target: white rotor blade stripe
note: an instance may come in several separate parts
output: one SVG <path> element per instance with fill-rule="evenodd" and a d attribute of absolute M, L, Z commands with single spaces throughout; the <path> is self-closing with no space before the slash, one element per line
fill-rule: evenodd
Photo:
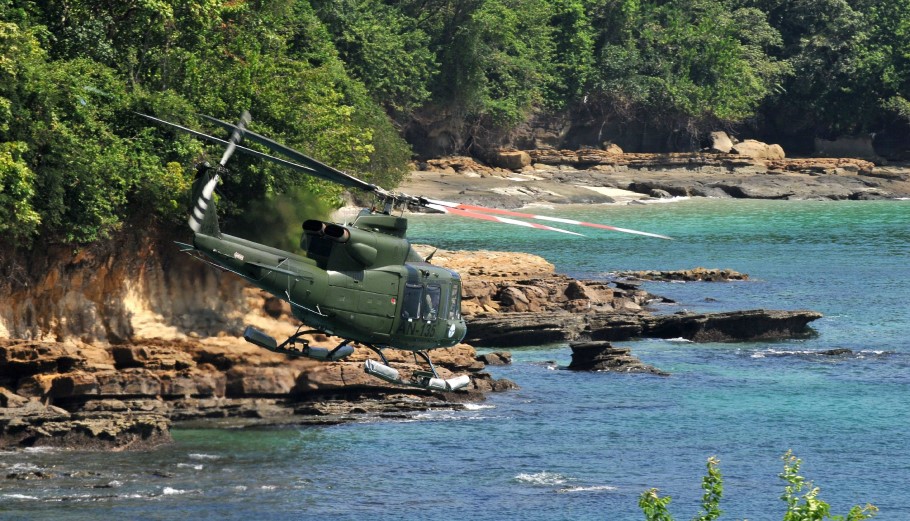
<path fill-rule="evenodd" d="M 212 199 L 215 188 L 219 180 L 219 175 L 215 174 L 205 185 L 198 199 L 188 222 L 189 225 L 193 231 L 198 233 L 201 228 L 201 225 L 204 218 L 204 213 L 207 209 L 209 201 Z"/>
<path fill-rule="evenodd" d="M 584 236 L 582 234 L 550 226 L 511 219 L 503 217 L 499 217 L 482 213 L 431 203 L 426 206 L 447 213 L 466 217 L 527 227 L 552 231 L 579 236 Z"/>
<path fill-rule="evenodd" d="M 231 156 L 242 139 L 245 131 L 245 126 L 249 123 L 251 118 L 248 111 L 244 111 L 241 115 L 240 122 L 235 127 L 229 140 L 229 144 L 224 153 L 220 162 L 221 167 L 225 166 L 227 161 Z"/>
<path fill-rule="evenodd" d="M 540 215 L 526 213 L 500 209 L 442 201 L 427 199 L 433 205 L 450 209 L 475 213 L 483 213 L 542 220 L 609 230 L 658 238 L 672 240 L 667 236 L 607 225 L 574 220 L 570 219 Z"/>

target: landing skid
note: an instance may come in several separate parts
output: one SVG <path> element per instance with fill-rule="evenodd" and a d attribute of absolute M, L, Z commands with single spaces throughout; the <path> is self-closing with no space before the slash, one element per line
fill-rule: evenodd
<path fill-rule="evenodd" d="M 470 376 L 464 375 L 445 380 L 439 376 L 426 351 L 415 351 L 415 358 L 418 354 L 428 365 L 431 371 L 413 371 L 411 378 L 407 380 L 402 379 L 398 371 L 390 366 L 381 348 L 368 344 L 364 344 L 379 355 L 382 360 L 381 363 L 371 359 L 365 360 L 364 369 L 366 373 L 393 384 L 419 388 L 434 391 L 454 391 L 465 387 L 471 383 Z M 308 340 L 302 339 L 302 335 L 325 332 L 316 330 L 299 331 L 280 344 L 271 336 L 249 325 L 243 333 L 243 338 L 247 341 L 270 351 L 295 357 L 305 357 L 322 361 L 338 361 L 353 353 L 354 349 L 346 339 L 333 349 L 309 346 Z M 297 343 L 302 344 L 302 348 L 297 347 Z"/>
<path fill-rule="evenodd" d="M 317 330 L 298 331 L 279 345 L 273 337 L 249 325 L 243 333 L 243 338 L 247 341 L 270 351 L 295 357 L 305 357 L 322 361 L 338 361 L 348 356 L 354 352 L 353 346 L 349 345 L 350 340 L 345 340 L 333 349 L 309 346 L 308 341 L 301 338 L 304 334 L 320 333 L 324 332 Z M 296 346 L 298 342 L 303 345 L 300 349 Z"/>
<path fill-rule="evenodd" d="M 442 391 L 454 391 L 465 387 L 470 384 L 470 378 L 467 374 L 446 380 L 439 377 L 433 364 L 428 355 L 425 351 L 416 351 L 414 356 L 420 355 L 429 365 L 430 371 L 413 371 L 410 381 L 402 379 L 398 371 L 390 366 L 381 349 L 371 345 L 366 345 L 380 356 L 382 363 L 369 359 L 365 361 L 364 368 L 366 373 L 391 383 L 429 390 Z"/>

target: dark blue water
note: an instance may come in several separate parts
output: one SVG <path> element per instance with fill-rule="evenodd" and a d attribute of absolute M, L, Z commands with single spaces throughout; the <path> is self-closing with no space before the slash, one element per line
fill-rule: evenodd
<path fill-rule="evenodd" d="M 803 460 L 802 474 L 821 488 L 820 496 L 842 515 L 852 504 L 871 502 L 881 509 L 879 520 L 910 520 L 907 492 L 910 487 L 910 404 L 910 202 L 788 202 L 696 200 L 648 206 L 592 206 L 558 210 L 560 215 L 672 235 L 674 242 L 592 230 L 586 239 L 446 217 L 425 216 L 411 220 L 411 240 L 450 249 L 518 250 L 541 254 L 563 272 L 582 277 L 601 277 L 616 269 L 730 268 L 750 274 L 752 281 L 736 283 L 650 283 L 647 289 L 679 301 L 663 310 L 814 309 L 826 316 L 813 324 L 818 334 L 809 340 L 712 345 L 650 340 L 623 343 L 646 362 L 672 373 L 670 377 L 565 372 L 571 354 L 564 344 L 513 350 L 514 365 L 490 370 L 519 383 L 521 390 L 496 395 L 469 411 L 421 413 L 410 420 L 329 427 L 240 430 L 176 430 L 173 445 L 145 454 L 76 454 L 52 451 L 0 452 L 0 519 L 424 519 L 629 520 L 644 519 L 636 505 L 639 493 L 653 486 L 674 498 L 670 506 L 677 519 L 691 519 L 697 513 L 706 458 L 717 455 L 724 478 L 723 519 L 773 520 L 783 516 L 781 456 L 790 448 Z M 30 469 L 53 473 L 57 477 L 32 481 L 2 479 L 7 474 Z M 824 356 L 820 350 L 851 348 L 853 356 Z"/>

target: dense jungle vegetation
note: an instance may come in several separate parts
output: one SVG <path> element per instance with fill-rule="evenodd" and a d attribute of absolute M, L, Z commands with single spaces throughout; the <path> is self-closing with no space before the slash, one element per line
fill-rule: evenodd
<path fill-rule="evenodd" d="M 151 125 L 133 110 L 198 127 L 197 112 L 233 120 L 244 108 L 252 111 L 254 129 L 379 184 L 390 187 L 400 181 L 413 152 L 405 139 L 443 121 L 454 137 L 450 152 L 460 152 L 481 141 L 495 142 L 536 115 L 571 113 L 602 120 L 639 122 L 688 135 L 745 124 L 828 137 L 874 131 L 910 120 L 910 0 L 100 0 L 0 1 L 0 238 L 25 247 L 36 239 L 77 245 L 103 238 L 129 221 L 183 223 L 185 193 L 193 178 L 191 164 L 204 156 L 200 141 Z M 236 157 L 232 176 L 221 186 L 228 216 L 279 194 L 309 194 L 324 202 L 334 200 L 339 190 L 274 166 Z"/>

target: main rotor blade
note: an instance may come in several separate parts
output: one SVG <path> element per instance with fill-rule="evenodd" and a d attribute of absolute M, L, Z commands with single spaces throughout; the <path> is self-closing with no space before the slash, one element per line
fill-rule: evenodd
<path fill-rule="evenodd" d="M 443 207 L 452 210 L 501 215 L 554 222 L 583 226 L 651 237 L 669 240 L 673 239 L 667 236 L 601 224 L 556 217 L 532 214 L 501 209 L 489 208 L 480 206 L 427 199 L 431 207 Z"/>
<path fill-rule="evenodd" d="M 582 234 L 567 230 L 535 223 L 531 223 L 487 214 L 438 204 L 434 201 L 426 205 L 426 207 L 446 213 L 477 219 L 496 222 L 552 231 L 579 236 L 585 236 Z"/>
<path fill-rule="evenodd" d="M 323 163 L 296 150 L 250 130 L 245 130 L 244 137 L 260 144 L 274 152 L 282 154 L 309 167 L 313 170 L 321 173 L 320 178 L 338 183 L 346 187 L 359 189 L 370 192 L 378 192 L 378 187 Z M 197 115 L 228 130 L 235 131 L 238 127 L 228 122 L 203 114 Z"/>
<path fill-rule="evenodd" d="M 321 172 L 309 167 L 251 149 L 242 146 L 238 144 L 234 147 L 236 151 L 272 162 L 327 181 L 338 182 L 334 178 L 328 177 Z M 206 134 L 165 120 L 137 112 L 136 114 L 161 124 L 167 125 L 188 133 L 202 139 L 223 145 L 230 146 L 229 141 Z"/>

